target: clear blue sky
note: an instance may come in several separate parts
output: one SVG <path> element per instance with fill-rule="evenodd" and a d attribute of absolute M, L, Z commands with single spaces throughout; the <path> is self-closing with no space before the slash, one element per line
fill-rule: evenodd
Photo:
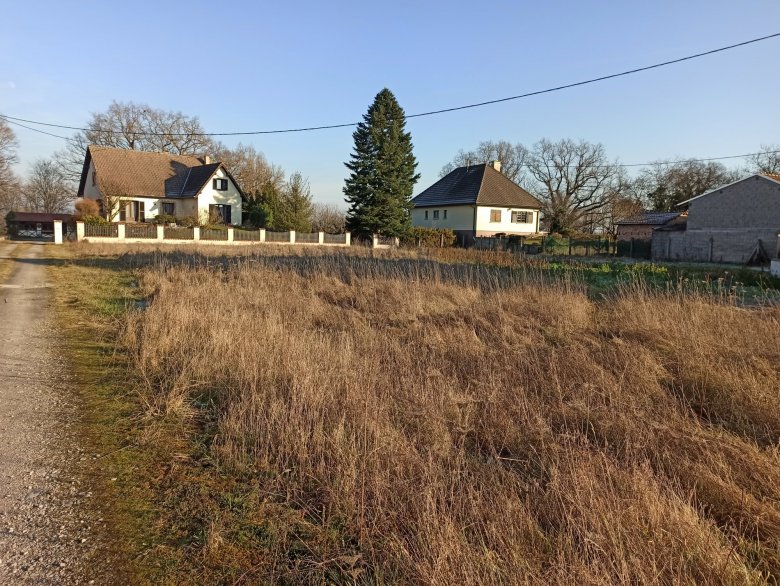
<path fill-rule="evenodd" d="M 639 3 L 614 0 L 523 2 L 400 1 L 383 3 L 358 1 L 280 3 L 256 2 L 80 2 L 30 1 L 6 2 L 0 10 L 5 27 L 0 39 L 0 112 L 14 116 L 82 126 L 91 112 L 104 110 L 112 100 L 141 102 L 198 116 L 208 131 L 260 130 L 358 121 L 380 88 L 390 87 L 408 113 L 513 95 L 645 65 L 780 31 L 780 3 L 775 0 L 663 0 Z M 530 144 L 541 138 L 580 138 L 605 144 L 609 154 L 627 164 L 680 155 L 702 157 L 753 152 L 763 143 L 780 143 L 779 38 L 702 59 L 612 81 L 504 104 L 409 121 L 422 178 L 416 192 L 435 181 L 442 166 L 461 148 L 471 148 L 483 139 L 503 139 Z M 273 162 L 309 176 L 316 201 L 340 202 L 346 161 L 352 148 L 351 128 L 284 135 L 252 137 L 248 140 Z M 35 160 L 61 147 L 62 141 L 15 127 L 20 144 L 20 174 Z"/>

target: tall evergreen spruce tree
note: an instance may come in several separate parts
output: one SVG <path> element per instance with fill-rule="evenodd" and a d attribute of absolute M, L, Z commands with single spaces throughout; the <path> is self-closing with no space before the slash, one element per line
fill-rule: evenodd
<path fill-rule="evenodd" d="M 350 161 L 344 164 L 351 172 L 343 189 L 349 207 L 346 223 L 347 229 L 361 236 L 368 237 L 375 233 L 390 236 L 403 236 L 410 228 L 411 198 L 414 186 L 420 177 L 416 172 L 417 163 L 413 153 L 411 134 L 405 131 L 405 113 L 390 90 L 384 88 L 376 97 L 353 134 L 355 145 Z"/>

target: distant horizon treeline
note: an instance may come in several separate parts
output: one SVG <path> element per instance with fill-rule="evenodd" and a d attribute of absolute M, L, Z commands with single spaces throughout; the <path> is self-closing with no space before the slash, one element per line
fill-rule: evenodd
<path fill-rule="evenodd" d="M 245 192 L 245 220 L 254 225 L 271 229 L 306 231 L 313 230 L 344 231 L 346 211 L 338 204 L 314 203 L 309 181 L 300 171 L 286 172 L 281 166 L 272 163 L 252 145 L 239 144 L 231 148 L 208 136 L 197 117 L 150 107 L 144 104 L 113 101 L 105 111 L 92 114 L 84 129 L 74 133 L 64 148 L 34 162 L 27 177 L 22 179 L 13 172 L 12 165 L 18 162 L 16 135 L 6 121 L 0 120 L 0 218 L 11 210 L 62 212 L 72 207 L 86 149 L 91 144 L 127 149 L 197 155 L 208 154 L 223 162 Z M 612 231 L 616 220 L 646 209 L 671 211 L 682 201 L 755 172 L 780 173 L 780 145 L 764 145 L 740 167 L 728 167 L 721 162 L 679 157 L 657 160 L 632 175 L 619 161 L 608 156 L 604 145 L 583 140 L 563 139 L 556 141 L 541 139 L 530 147 L 504 140 L 486 140 L 471 150 L 459 150 L 441 172 L 442 176 L 457 166 L 501 160 L 503 174 L 526 189 L 542 201 L 546 226 L 550 231 L 562 233 Z M 404 199 L 409 200 L 408 189 L 404 189 Z"/>

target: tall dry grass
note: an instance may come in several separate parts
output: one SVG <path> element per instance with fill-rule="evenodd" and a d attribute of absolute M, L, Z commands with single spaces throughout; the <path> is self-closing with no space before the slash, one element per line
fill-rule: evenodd
<path fill-rule="evenodd" d="M 122 334 L 150 417 L 177 422 L 194 445 L 191 482 L 173 489 L 166 522 L 202 526 L 202 538 L 191 541 L 188 563 L 239 582 L 478 584 L 766 583 L 780 575 L 780 309 L 747 310 L 698 296 L 651 293 L 636 285 L 607 302 L 594 303 L 577 286 L 503 280 L 476 271 L 448 276 L 423 268 L 331 255 L 286 265 L 275 261 L 181 267 L 164 263 L 144 272 L 140 285 L 153 301 L 145 311 L 128 313 Z"/>

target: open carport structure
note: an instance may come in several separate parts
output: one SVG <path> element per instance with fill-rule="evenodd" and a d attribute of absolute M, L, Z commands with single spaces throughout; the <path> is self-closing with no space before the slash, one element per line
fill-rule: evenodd
<path fill-rule="evenodd" d="M 71 231 L 74 224 L 74 218 L 73 214 L 55 213 L 23 212 L 10 212 L 6 217 L 6 224 L 9 237 L 14 240 L 24 240 L 55 241 L 55 222 L 62 226 L 61 237 L 66 232 Z"/>

